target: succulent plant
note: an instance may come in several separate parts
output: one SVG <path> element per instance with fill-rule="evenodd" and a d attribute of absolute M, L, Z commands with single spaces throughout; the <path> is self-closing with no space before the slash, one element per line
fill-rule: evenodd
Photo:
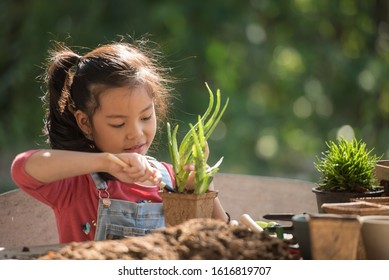
<path fill-rule="evenodd" d="M 229 99 L 227 99 L 222 109 L 221 106 L 221 96 L 219 88 L 216 93 L 216 103 L 214 107 L 215 99 L 212 91 L 206 83 L 209 95 L 209 104 L 207 109 L 203 116 L 198 116 L 198 121 L 194 125 L 189 124 L 190 128 L 179 145 L 177 139 L 178 125 L 176 125 L 172 131 L 170 123 L 167 123 L 167 130 L 169 150 L 174 172 L 177 188 L 177 192 L 181 193 L 185 191 L 185 187 L 190 171 L 184 169 L 184 166 L 192 164 L 194 165 L 195 177 L 195 186 L 194 193 L 197 194 L 205 193 L 212 181 L 212 175 L 216 173 L 219 169 L 220 164 L 222 163 L 223 157 L 212 167 L 207 167 L 206 141 L 210 136 L 219 122 L 227 107 Z"/>

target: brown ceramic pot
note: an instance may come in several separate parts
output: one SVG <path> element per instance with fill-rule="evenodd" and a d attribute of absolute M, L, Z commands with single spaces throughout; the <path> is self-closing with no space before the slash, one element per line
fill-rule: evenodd
<path fill-rule="evenodd" d="M 349 202 L 352 200 L 350 199 L 365 197 L 379 197 L 383 195 L 384 191 L 385 190 L 380 190 L 369 192 L 362 193 L 342 192 L 332 192 L 319 190 L 317 186 L 311 190 L 315 193 L 317 202 L 318 208 L 319 213 L 325 213 L 323 209 L 321 207 L 323 203 L 340 203 Z"/>

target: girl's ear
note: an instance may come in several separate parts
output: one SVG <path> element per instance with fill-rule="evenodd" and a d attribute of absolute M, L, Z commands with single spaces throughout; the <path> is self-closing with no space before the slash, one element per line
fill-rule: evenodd
<path fill-rule="evenodd" d="M 82 130 L 86 138 L 90 139 L 88 140 L 93 140 L 92 135 L 92 128 L 89 119 L 88 115 L 81 111 L 82 110 L 77 110 L 74 114 L 74 116 L 80 129 Z"/>

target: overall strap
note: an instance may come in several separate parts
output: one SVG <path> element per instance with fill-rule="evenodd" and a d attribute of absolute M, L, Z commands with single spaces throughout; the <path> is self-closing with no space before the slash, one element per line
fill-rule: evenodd
<path fill-rule="evenodd" d="M 91 173 L 91 176 L 93 180 L 98 191 L 98 195 L 99 199 L 101 199 L 104 206 L 105 207 L 109 207 L 111 204 L 110 195 L 107 184 L 98 174 L 99 173 Z"/>
<path fill-rule="evenodd" d="M 94 182 L 97 189 L 100 190 L 106 190 L 108 187 L 106 182 L 100 177 L 98 173 L 91 173 L 91 176 Z"/>

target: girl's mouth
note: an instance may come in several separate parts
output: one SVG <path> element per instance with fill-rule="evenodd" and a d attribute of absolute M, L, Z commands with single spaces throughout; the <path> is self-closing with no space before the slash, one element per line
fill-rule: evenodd
<path fill-rule="evenodd" d="M 125 150 L 125 152 L 131 153 L 135 153 L 144 154 L 141 152 L 143 152 L 145 145 L 146 144 L 140 144 L 142 145 L 138 145 L 128 148 L 123 149 Z"/>

